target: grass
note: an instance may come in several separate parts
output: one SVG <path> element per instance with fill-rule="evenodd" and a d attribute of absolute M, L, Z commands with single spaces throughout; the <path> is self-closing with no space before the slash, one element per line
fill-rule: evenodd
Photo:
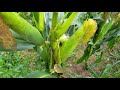
<path fill-rule="evenodd" d="M 98 63 L 92 63 L 90 66 L 89 64 L 89 69 L 92 74 L 92 76 L 96 77 L 97 78 L 120 78 L 120 42 L 117 42 L 113 48 L 111 49 L 106 49 L 103 53 L 103 55 L 101 61 Z M 105 46 L 103 47 L 101 48 L 103 48 L 107 47 Z"/>
<path fill-rule="evenodd" d="M 23 51 L 21 52 L 1 52 L 0 57 L 0 78 L 21 78 L 28 74 L 29 73 L 37 69 L 38 71 L 41 67 L 38 65 L 34 65 L 39 63 L 38 60 L 37 53 L 35 56 L 34 51 L 32 56 L 29 52 L 28 54 L 27 51 Z"/>
<path fill-rule="evenodd" d="M 73 61 L 73 62 L 66 62 L 63 66 L 68 68 L 72 72 L 70 73 L 67 72 L 68 76 L 66 77 L 75 78 L 120 78 L 120 49 L 120 45 L 118 42 L 112 50 L 108 50 L 105 52 L 103 54 L 102 60 L 98 63 L 94 63 L 97 57 L 91 57 L 89 62 L 89 69 L 88 71 L 84 69 L 82 65 L 77 65 L 73 64 L 75 57 L 74 55 L 70 58 L 68 59 L 71 59 L 67 61 Z M 45 63 L 39 60 L 39 55 L 35 52 L 33 50 L 31 51 L 26 50 L 26 51 L 8 52 L 0 52 L 0 78 L 23 78 L 30 73 L 37 70 L 41 70 L 40 71 L 45 69 Z M 78 53 L 74 52 L 75 55 L 76 53 L 79 57 L 80 52 Z M 90 76 L 89 74 L 90 72 Z M 78 51 L 78 48 L 77 49 Z M 99 54 L 98 55 L 99 57 Z"/>
<path fill-rule="evenodd" d="M 69 70 L 71 70 L 72 74 L 71 72 L 70 77 L 78 78 L 87 77 L 107 78 L 116 77 L 120 77 L 120 62 L 119 64 L 120 58 L 119 51 L 116 51 L 119 49 L 115 49 L 112 51 L 107 50 L 107 55 L 105 51 L 102 56 L 101 51 L 95 53 L 98 53 L 98 55 L 93 55 L 93 56 L 88 62 L 88 71 L 85 67 L 84 69 L 84 63 L 77 65 L 73 63 L 75 60 L 76 62 L 77 58 L 75 57 L 79 57 L 82 55 L 81 52 L 82 50 L 82 53 L 84 48 L 80 51 L 78 50 L 78 53 L 74 52 L 73 56 L 70 58 L 67 59 L 69 59 L 72 61 L 74 61 L 71 64 L 67 63 L 63 64 L 64 68 L 68 66 Z M 3 78 L 22 78 L 28 74 L 34 71 L 38 70 L 44 70 L 45 68 L 45 62 L 43 62 L 39 59 L 39 55 L 33 51 L 22 51 L 18 52 L 1 52 L 0 55 L 0 77 Z M 11 29 L 15 30 L 15 31 L 24 35 L 27 35 L 25 39 L 26 39 L 32 43 L 37 44 L 35 45 L 41 44 L 42 41 L 43 43 L 43 39 L 37 29 L 35 30 L 35 28 L 28 23 L 24 20 L 18 16 L 14 13 L 10 13 L 4 14 L 6 13 L 2 12 L 1 15 L 4 16 L 5 21 L 9 21 L 7 23 L 16 27 L 11 27 Z M 68 42 L 62 46 L 66 47 L 60 51 L 61 55 L 61 59 L 66 59 L 67 57 L 66 54 L 68 50 L 68 45 L 70 49 L 73 50 L 72 46 L 75 46 L 73 45 L 72 45 L 76 40 L 73 35 L 74 40 L 72 40 L 73 42 L 70 47 L 70 43 Z M 62 31 L 65 32 L 72 22 L 77 13 L 73 13 L 68 20 L 63 23 L 62 28 L 63 29 Z M 53 51 L 56 61 L 57 59 L 59 64 L 60 62 L 61 64 L 59 56 L 56 51 L 54 53 Z M 29 18 L 33 19 L 34 18 L 30 15 L 27 16 L 22 13 L 19 13 L 20 15 L 29 20 Z M 103 25 L 103 27 L 107 27 L 105 29 L 106 29 L 105 31 L 110 30 L 107 28 L 111 28 L 112 22 L 111 20 L 110 23 L 106 25 Z M 26 29 L 35 31 L 36 36 L 35 38 L 33 34 L 34 33 L 29 32 L 27 33 L 23 31 L 26 30 Z M 61 33 L 61 28 L 60 30 L 59 28 L 58 31 L 56 33 L 58 37 L 55 38 L 59 38 L 63 33 Z M 12 16 L 12 15 L 16 16 L 12 18 L 9 19 L 11 20 L 6 20 L 10 17 L 8 16 Z M 104 34 L 99 34 L 102 35 L 101 40 L 106 32 L 102 33 Z M 17 25 L 15 22 L 19 22 L 21 24 Z M 51 34 L 49 35 L 51 36 L 55 35 L 53 34 L 55 33 Z M 33 36 L 34 37 L 29 38 L 29 36 Z M 37 40 L 37 38 L 41 38 L 40 40 Z M 69 68 L 69 66 L 73 66 L 72 68 Z M 120 48 L 119 46 L 120 44 L 116 47 Z M 57 15 L 55 19 L 56 20 L 57 20 Z M 14 22 L 9 22 L 12 20 Z M 54 24 L 52 22 L 53 26 L 54 28 Z M 23 27 L 21 26 L 27 26 L 25 27 L 21 28 Z M 54 16 L 54 14 L 58 15 L 55 13 L 53 13 Z M 15 17 L 18 18 L 16 20 Z M 52 48 L 53 50 L 54 52 L 54 48 Z M 38 73 L 40 72 L 36 72 L 34 73 Z M 53 22 L 54 20 L 54 18 L 53 17 Z M 55 45 L 50 44 L 53 46 Z M 35 21 L 33 20 L 32 20 L 33 22 Z M 56 21 L 55 20 L 55 22 L 56 25 Z M 104 31 L 104 30 L 102 27 L 103 31 Z M 79 33 L 78 37 L 80 35 Z M 102 47 L 105 48 L 107 47 Z M 66 50 L 64 49 L 67 48 Z M 97 63 L 94 62 L 96 61 Z M 30 14 L 29 12 L 28 14 Z M 22 23 L 21 21 L 22 19 Z M 108 26 L 110 25 L 110 27 Z M 54 38 L 53 36 L 52 38 Z M 54 41 L 53 39 L 52 41 Z M 78 49 L 80 48 L 76 48 Z M 62 53 L 61 52 L 64 51 Z M 69 54 L 71 54 L 70 52 Z M 45 58 L 44 60 L 46 60 Z M 97 58 L 97 62 L 96 60 Z M 8 14 L 10 15 L 7 15 Z M 68 22 L 70 23 L 67 23 Z M 113 52 L 114 51 L 116 52 Z M 54 58 L 53 59 L 54 61 Z"/>
<path fill-rule="evenodd" d="M 87 63 L 88 63 L 88 67 L 89 69 L 87 70 L 83 67 L 85 67 L 84 64 L 85 63 L 83 63 L 76 65 L 75 66 L 74 61 L 78 58 L 83 54 L 83 50 L 81 50 L 82 47 L 82 49 L 84 48 L 79 45 L 74 52 L 74 55 L 72 57 L 68 58 L 68 61 L 66 63 L 67 69 L 65 69 L 70 78 L 76 78 L 74 77 L 79 78 L 120 78 L 120 42 L 117 42 L 113 48 L 111 49 L 107 49 L 106 43 L 105 45 L 102 45 L 101 50 L 92 55 L 89 59 Z M 96 59 L 100 58 L 100 56 L 101 58 L 101 60 L 99 59 L 96 63 Z M 101 55 L 101 52 L 103 52 L 102 58 L 100 55 Z M 104 48 L 106 49 L 103 49 Z"/>

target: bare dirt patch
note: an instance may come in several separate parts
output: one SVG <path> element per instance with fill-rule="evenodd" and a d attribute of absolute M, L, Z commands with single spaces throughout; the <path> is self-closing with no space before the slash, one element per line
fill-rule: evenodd
<path fill-rule="evenodd" d="M 74 61 L 82 56 L 84 52 L 85 47 L 83 47 L 80 45 L 79 45 L 74 52 L 73 56 L 69 57 L 66 63 L 69 65 L 69 66 L 64 69 L 67 73 L 76 74 L 83 76 L 90 76 L 91 78 L 91 74 L 90 71 L 86 70 L 84 63 L 78 64 L 74 64 Z M 101 72 L 103 67 L 107 64 L 112 62 L 113 61 L 117 59 L 115 58 L 113 58 L 110 53 L 119 54 L 120 54 L 120 43 L 117 43 L 114 47 L 114 48 L 104 51 L 102 60 L 101 61 L 97 66 L 97 67 L 94 68 L 95 71 L 99 73 Z M 95 54 L 93 54 L 89 59 L 87 63 L 89 65 L 91 65 L 95 63 L 96 59 L 97 58 Z M 107 48 L 107 45 L 105 44 L 101 46 L 101 50 L 103 50 Z M 69 77 L 68 75 L 67 77 Z"/>

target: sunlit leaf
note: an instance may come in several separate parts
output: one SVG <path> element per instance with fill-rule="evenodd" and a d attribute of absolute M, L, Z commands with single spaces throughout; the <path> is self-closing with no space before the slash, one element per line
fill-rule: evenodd
<path fill-rule="evenodd" d="M 39 32 L 37 28 L 32 26 L 32 25 L 16 13 L 14 12 L 0 12 L 0 17 L 1 15 L 4 20 L 6 24 L 7 23 L 11 29 L 18 33 L 23 39 L 31 43 L 38 45 L 43 44 L 44 40 L 42 36 Z"/>

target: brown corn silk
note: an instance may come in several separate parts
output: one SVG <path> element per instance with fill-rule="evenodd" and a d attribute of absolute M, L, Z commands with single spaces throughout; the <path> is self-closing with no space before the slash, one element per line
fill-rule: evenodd
<path fill-rule="evenodd" d="M 16 50 L 16 40 L 13 36 L 9 29 L 9 28 L 5 22 L 4 22 L 2 17 L 0 15 L 0 44 L 2 44 L 2 45 L 5 49 Z"/>

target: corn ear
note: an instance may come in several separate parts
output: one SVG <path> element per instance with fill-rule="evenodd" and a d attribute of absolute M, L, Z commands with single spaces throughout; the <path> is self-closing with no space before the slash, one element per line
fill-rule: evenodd
<path fill-rule="evenodd" d="M 16 13 L 14 12 L 0 12 L 0 17 L 1 15 L 6 24 L 8 24 L 10 28 L 19 34 L 22 38 L 31 43 L 38 45 L 42 44 L 44 40 L 42 36 L 39 32 L 38 30 L 25 20 Z"/>
<path fill-rule="evenodd" d="M 94 22 L 93 20 L 94 23 L 91 24 L 91 21 L 91 20 L 87 20 L 89 21 L 85 21 L 81 27 L 69 38 L 66 42 L 64 42 L 63 46 L 61 48 L 61 54 L 60 52 L 61 56 L 62 63 L 63 62 L 71 55 L 73 51 L 77 46 L 83 38 L 83 37 L 87 31 L 88 31 L 91 26 L 92 28 L 90 29 L 96 29 L 96 25 L 94 28 L 93 26 L 97 24 Z"/>
<path fill-rule="evenodd" d="M 96 21 L 92 20 L 94 19 L 90 19 L 87 21 L 85 21 L 84 27 L 86 27 L 88 28 L 85 28 L 85 32 L 86 32 L 84 36 L 83 35 L 82 44 L 84 45 L 88 42 L 90 38 L 94 35 L 97 29 L 97 25 Z"/>

